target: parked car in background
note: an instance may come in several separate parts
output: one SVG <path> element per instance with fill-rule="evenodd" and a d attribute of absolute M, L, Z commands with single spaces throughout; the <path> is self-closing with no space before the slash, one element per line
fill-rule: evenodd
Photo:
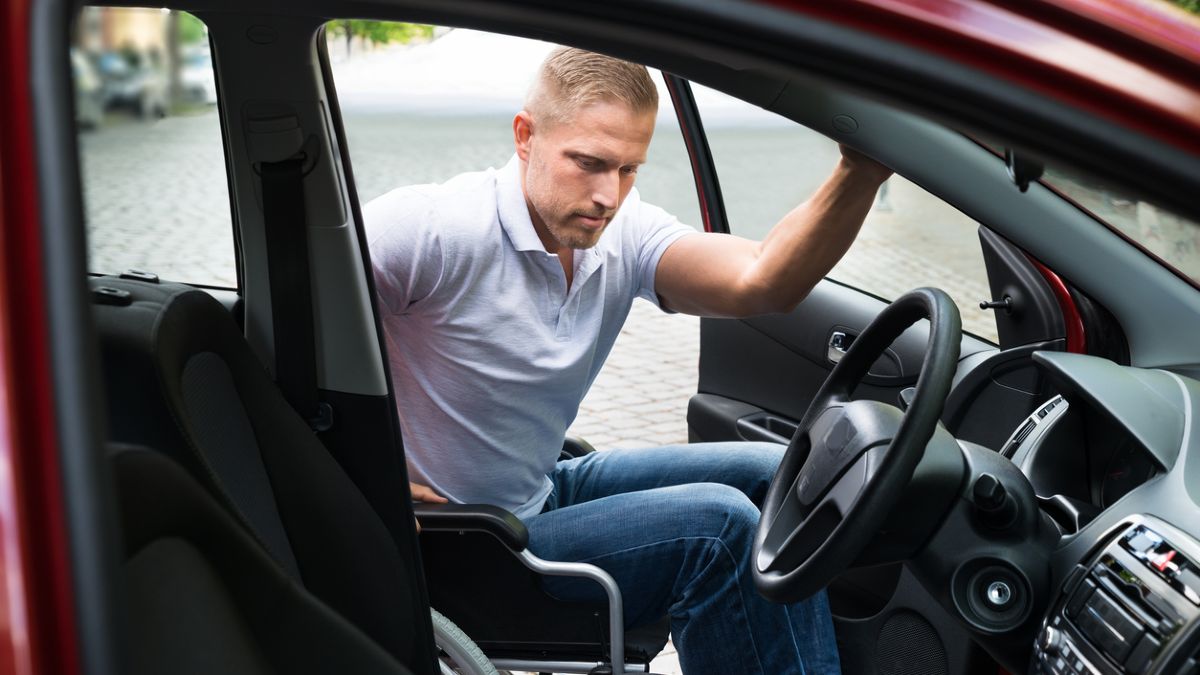
<path fill-rule="evenodd" d="M 181 94 L 185 102 L 213 105 L 217 104 L 217 94 L 215 78 L 210 50 L 206 47 L 185 53 L 182 59 L 180 71 L 180 80 Z"/>
<path fill-rule="evenodd" d="M 82 129 L 94 129 L 102 123 L 104 108 L 104 96 L 100 78 L 92 64 L 83 53 L 73 48 L 70 52 L 70 58 L 74 85 L 76 121 Z"/>
<path fill-rule="evenodd" d="M 136 52 L 104 51 L 95 56 L 95 65 L 102 81 L 102 97 L 105 110 L 125 110 L 143 118 L 164 117 L 169 110 L 167 77 L 159 64 L 152 63 L 148 57 Z"/>

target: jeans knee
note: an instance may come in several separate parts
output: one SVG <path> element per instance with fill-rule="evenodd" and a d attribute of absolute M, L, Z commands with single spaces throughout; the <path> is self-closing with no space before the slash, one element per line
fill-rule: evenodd
<path fill-rule="evenodd" d="M 747 495 L 737 488 L 721 484 L 699 484 L 704 493 L 695 506 L 697 514 L 707 522 L 712 530 L 709 535 L 718 537 L 731 544 L 736 540 L 749 540 L 755 531 L 760 515 L 760 511 Z"/>
<path fill-rule="evenodd" d="M 721 481 L 737 488 L 746 494 L 754 504 L 761 505 L 777 470 L 785 453 L 786 446 L 774 443 L 760 442 L 731 442 L 720 446 L 722 453 L 719 461 Z"/>

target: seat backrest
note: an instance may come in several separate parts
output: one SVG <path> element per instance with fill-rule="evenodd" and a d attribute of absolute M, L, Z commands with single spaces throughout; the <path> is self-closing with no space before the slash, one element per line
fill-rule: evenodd
<path fill-rule="evenodd" d="M 413 635 L 430 635 L 428 607 L 418 606 L 417 575 L 363 495 L 284 398 L 226 310 L 211 295 L 187 286 L 104 277 L 92 280 L 103 367 L 111 440 L 159 448 L 186 467 L 262 544 L 283 569 L 403 663 L 423 672 L 434 664 L 415 665 L 413 660 L 432 661 L 432 648 L 416 644 Z"/>
<path fill-rule="evenodd" d="M 121 583 L 126 620 L 123 672 L 135 675 L 165 673 L 184 675 L 218 673 L 249 675 L 284 672 L 295 673 L 367 672 L 412 675 L 362 632 L 313 597 L 277 565 L 248 534 L 180 466 L 157 453 L 133 447 L 113 447 L 110 452 L 125 553 Z"/>

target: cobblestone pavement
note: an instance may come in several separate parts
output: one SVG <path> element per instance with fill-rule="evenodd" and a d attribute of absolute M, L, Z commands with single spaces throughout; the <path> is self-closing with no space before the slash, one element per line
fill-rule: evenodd
<path fill-rule="evenodd" d="M 165 278 L 222 286 L 235 286 L 229 204 L 218 118 L 214 111 L 144 123 L 120 120 L 80 136 L 92 271 L 113 272 L 136 266 L 154 271 Z M 697 384 L 698 318 L 662 313 L 648 303 L 637 301 L 608 361 L 582 405 L 572 431 L 602 449 L 686 442 L 686 405 Z M 883 191 L 852 251 L 830 276 L 888 299 L 921 284 L 945 288 L 960 305 L 967 330 L 995 339 L 991 317 L 973 306 L 988 293 L 974 225 L 958 212 L 932 199 L 909 182 L 894 177 Z M 366 201 L 398 185 L 443 180 L 459 172 L 503 164 L 510 155 L 509 117 L 383 113 L 375 106 L 356 107 L 352 92 L 340 92 L 360 199 Z M 814 189 L 836 162 L 837 146 L 811 133 L 778 125 L 750 128 L 717 125 L 708 130 L 734 231 L 755 238 Z M 661 125 L 648 164 L 637 181 L 645 199 L 660 204 L 690 223 L 698 222 L 693 184 L 677 129 Z M 654 672 L 672 675 L 681 672 L 671 646 L 654 664 Z"/>

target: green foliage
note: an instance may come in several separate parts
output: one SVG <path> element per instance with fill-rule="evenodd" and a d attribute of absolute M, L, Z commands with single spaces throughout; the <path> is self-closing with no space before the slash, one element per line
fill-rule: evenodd
<path fill-rule="evenodd" d="M 330 23 L 330 30 L 333 35 L 344 38 L 349 37 L 360 37 L 374 44 L 385 44 L 395 42 L 406 43 L 416 39 L 427 39 L 433 36 L 433 26 L 420 24 L 397 22 L 362 20 L 344 20 Z"/>
<path fill-rule="evenodd" d="M 1200 15 L 1200 0 L 1171 0 L 1175 4 L 1184 9 Z"/>
<path fill-rule="evenodd" d="M 185 45 L 207 41 L 207 35 L 206 26 L 197 18 L 191 14 L 186 12 L 179 12 L 179 18 L 178 31 L 179 43 Z"/>

